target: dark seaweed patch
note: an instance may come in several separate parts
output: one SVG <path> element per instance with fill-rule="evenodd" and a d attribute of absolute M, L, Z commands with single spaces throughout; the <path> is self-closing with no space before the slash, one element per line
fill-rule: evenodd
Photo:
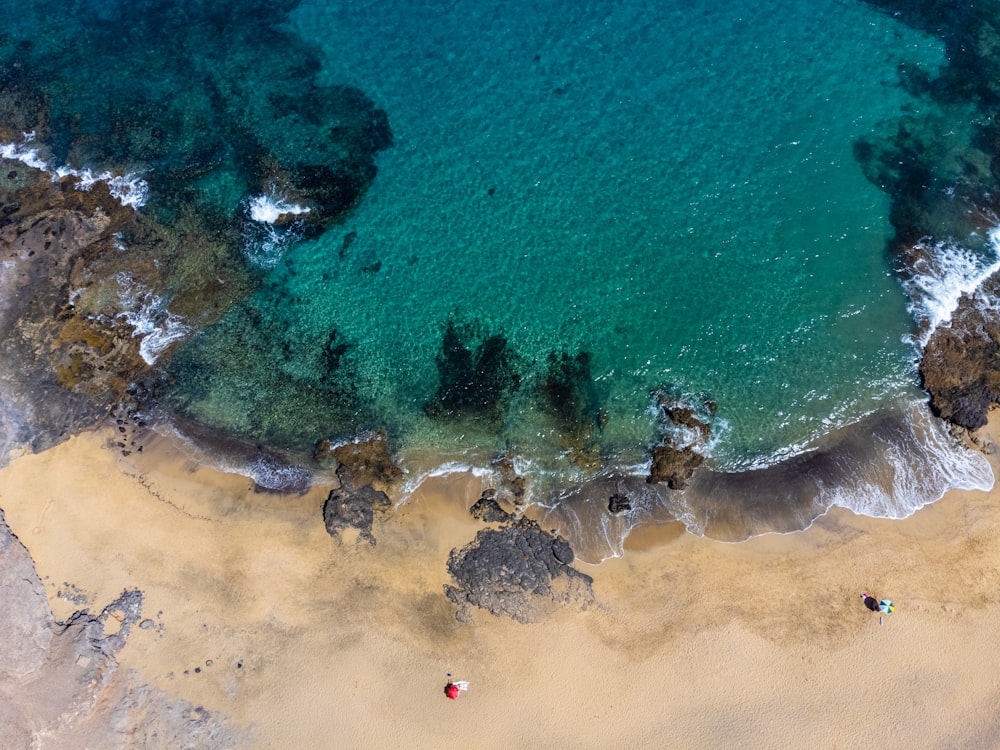
<path fill-rule="evenodd" d="M 481 418 L 493 423 L 501 423 L 511 397 L 520 387 L 521 377 L 517 368 L 519 359 L 506 338 L 500 334 L 482 335 L 474 325 L 457 323 L 452 317 L 448 322 L 443 335 L 441 350 L 436 359 L 439 376 L 439 385 L 434 399 L 425 404 L 425 410 L 429 416 L 436 418 Z"/>

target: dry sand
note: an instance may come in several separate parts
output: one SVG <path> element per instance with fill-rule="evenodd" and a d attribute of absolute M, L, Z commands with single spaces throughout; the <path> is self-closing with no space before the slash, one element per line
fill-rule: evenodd
<path fill-rule="evenodd" d="M 521 625 L 477 611 L 473 624 L 460 624 L 442 592 L 449 550 L 467 543 L 483 525 L 466 512 L 483 487 L 469 474 L 428 480 L 406 505 L 375 527 L 378 546 L 330 539 L 321 520 L 326 487 L 293 497 L 254 493 L 249 480 L 199 466 L 163 437 L 126 459 L 107 447 L 111 433 L 83 434 L 50 451 L 17 459 L 0 472 L 0 502 L 11 528 L 32 554 L 57 618 L 65 619 L 82 606 L 65 598 L 67 592 L 85 596 L 95 612 L 130 587 L 144 591 L 146 628 L 135 628 L 117 659 L 154 687 L 223 715 L 236 727 L 249 727 L 261 748 L 400 747 L 955 748 L 1000 746 L 1000 646 L 1000 492 L 954 492 L 905 521 L 878 521 L 835 510 L 801 534 L 764 536 L 735 546 L 692 537 L 676 525 L 637 530 L 627 542 L 625 557 L 582 569 L 594 576 L 595 603 L 584 611 L 562 610 L 541 624 Z M 860 604 L 860 591 L 893 598 L 899 608 L 883 622 Z M 455 702 L 442 695 L 448 671 L 472 684 Z M 1000 419 L 983 431 L 1000 433 Z"/>

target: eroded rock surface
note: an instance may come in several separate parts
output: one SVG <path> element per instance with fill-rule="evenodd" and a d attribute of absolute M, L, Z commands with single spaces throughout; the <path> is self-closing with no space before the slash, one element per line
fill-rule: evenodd
<path fill-rule="evenodd" d="M 387 511 L 391 506 L 388 496 L 368 485 L 355 488 L 347 484 L 330 492 L 323 508 L 323 516 L 327 532 L 335 539 L 340 539 L 343 531 L 350 528 L 358 530 L 360 537 L 373 546 L 377 543 L 372 531 L 375 514 Z"/>
<path fill-rule="evenodd" d="M 711 433 L 710 417 L 715 413 L 715 402 L 707 401 L 696 408 L 685 400 L 670 397 L 659 393 L 658 400 L 666 421 L 662 443 L 652 449 L 650 475 L 646 478 L 649 483 L 665 482 L 671 489 L 682 489 L 695 471 L 705 460 L 704 451 Z"/>
<path fill-rule="evenodd" d="M 988 411 L 993 404 L 1000 403 L 1000 316 L 991 305 L 984 305 L 980 294 L 963 296 L 952 316 L 950 325 L 938 327 L 929 338 L 919 367 L 924 389 L 931 395 L 931 407 L 937 415 L 957 425 L 970 429 L 977 429 L 985 425 Z M 994 296 L 1000 289 L 1000 281 L 994 278 L 984 283 L 983 291 Z"/>
<path fill-rule="evenodd" d="M 513 515 L 503 508 L 497 498 L 497 491 L 494 489 L 486 489 L 481 496 L 470 508 L 470 512 L 473 517 L 479 520 L 490 523 L 501 522 L 507 522 L 513 519 Z"/>
<path fill-rule="evenodd" d="M 523 623 L 540 621 L 558 606 L 574 606 L 585 608 L 593 600 L 592 578 L 571 566 L 575 557 L 570 546 L 563 538 L 542 530 L 536 522 L 528 519 L 521 519 L 496 529 L 490 528 L 481 530 L 472 542 L 451 552 L 447 564 L 448 570 L 457 585 L 445 585 L 445 595 L 460 608 L 455 617 L 463 621 L 470 620 L 472 605 L 498 616 L 506 616 Z"/>
<path fill-rule="evenodd" d="M 29 554 L 8 528 L 0 510 L 0 627 L 5 635 L 0 640 L 0 747 L 50 749 L 74 747 L 115 748 L 225 748 L 246 746 L 250 735 L 230 727 L 224 718 L 141 683 L 134 671 L 120 670 L 114 658 L 141 617 L 142 593 L 136 590 L 127 591 L 95 616 L 85 611 L 76 613 L 65 623 L 56 622 Z"/>

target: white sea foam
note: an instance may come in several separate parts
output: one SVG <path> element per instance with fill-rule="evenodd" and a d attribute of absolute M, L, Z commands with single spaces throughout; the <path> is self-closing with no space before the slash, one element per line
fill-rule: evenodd
<path fill-rule="evenodd" d="M 255 266 L 264 270 L 273 268 L 280 262 L 286 251 L 292 244 L 302 238 L 302 222 L 297 218 L 283 224 L 276 223 L 283 217 L 300 217 L 310 212 L 310 208 L 291 204 L 276 195 L 271 194 L 251 197 L 244 205 L 246 217 L 251 220 L 243 224 L 243 251 L 249 261 Z"/>
<path fill-rule="evenodd" d="M 49 172 L 48 164 L 40 155 L 36 148 L 26 146 L 25 144 L 34 140 L 34 133 L 24 133 L 24 143 L 20 144 L 11 143 L 5 144 L 0 144 L 0 157 L 10 160 L 19 161 L 33 168 Z"/>
<path fill-rule="evenodd" d="M 953 242 L 938 242 L 932 246 L 924 245 L 919 246 L 926 256 L 917 263 L 916 273 L 906 284 L 911 303 L 911 313 L 919 320 L 926 321 L 927 325 L 917 343 L 923 347 L 934 330 L 941 326 L 948 326 L 962 296 L 976 294 L 983 282 L 1000 270 L 1000 229 L 993 229 L 989 235 L 989 244 L 993 252 L 991 257 L 983 257 Z"/>
<path fill-rule="evenodd" d="M 89 169 L 78 170 L 67 166 L 53 166 L 42 157 L 38 149 L 26 144 L 34 142 L 34 133 L 23 133 L 23 142 L 19 144 L 14 143 L 0 144 L 0 157 L 21 162 L 31 167 L 49 173 L 53 182 L 67 176 L 77 177 L 76 189 L 88 191 L 98 182 L 105 182 L 108 186 L 110 194 L 124 206 L 137 209 L 144 205 L 148 198 L 149 190 L 148 183 L 134 173 L 115 174 L 110 171 L 104 171 L 96 175 Z"/>
<path fill-rule="evenodd" d="M 921 508 L 938 500 L 949 490 L 956 489 L 989 491 L 995 482 L 991 466 L 983 455 L 958 442 L 948 431 L 944 423 L 933 417 L 925 407 L 914 405 L 906 415 L 915 440 L 903 444 L 881 441 L 882 452 L 888 469 L 879 472 L 880 476 L 889 478 L 882 481 L 868 480 L 862 475 L 857 483 L 849 487 L 825 488 L 822 494 L 830 506 L 840 506 L 858 514 L 877 518 L 900 519 L 908 517 Z"/>
<path fill-rule="evenodd" d="M 133 337 L 141 337 L 140 354 L 146 363 L 152 365 L 163 351 L 172 343 L 189 335 L 194 330 L 183 317 L 170 312 L 167 308 L 165 300 L 137 282 L 127 272 L 121 272 L 114 277 L 121 287 L 119 294 L 120 302 L 124 310 L 117 315 L 133 328 Z"/>
<path fill-rule="evenodd" d="M 274 195 L 259 195 L 251 198 L 249 202 L 249 216 L 253 221 L 274 224 L 283 216 L 299 216 L 309 213 L 311 209 L 295 204 L 291 204 L 281 198 Z"/>

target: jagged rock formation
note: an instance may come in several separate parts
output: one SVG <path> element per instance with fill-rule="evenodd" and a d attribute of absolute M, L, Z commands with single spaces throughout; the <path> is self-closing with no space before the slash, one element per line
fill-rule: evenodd
<path fill-rule="evenodd" d="M 462 622 L 471 618 L 471 606 L 479 607 L 497 616 L 506 616 L 523 623 L 540 621 L 556 607 L 570 605 L 585 608 L 593 599 L 592 578 L 571 566 L 575 555 L 565 539 L 542 530 L 536 522 L 523 518 L 499 528 L 487 528 L 478 532 L 474 541 L 450 553 L 447 568 L 457 585 L 446 585 L 444 590 L 447 597 L 460 608 L 455 616 Z"/>
<path fill-rule="evenodd" d="M 512 520 L 514 516 L 503 508 L 497 499 L 497 491 L 494 489 L 486 489 L 481 496 L 470 508 L 470 513 L 474 518 L 489 523 L 504 523 Z"/>
<path fill-rule="evenodd" d="M 949 325 L 938 327 L 928 339 L 920 365 L 922 384 L 931 396 L 931 407 L 937 415 L 957 425 L 970 429 L 978 429 L 986 424 L 988 412 L 992 405 L 1000 402 L 1000 316 L 992 306 L 983 304 L 982 295 L 962 296 Z M 1000 280 L 994 279 L 984 284 L 984 292 L 994 295 L 1000 290 Z"/>
<path fill-rule="evenodd" d="M 71 747 L 132 748 L 223 748 L 244 746 L 251 737 L 229 726 L 224 718 L 140 683 L 135 673 L 119 669 L 114 658 L 141 617 L 142 593 L 128 590 L 96 616 L 80 611 L 63 624 L 55 620 L 28 552 L 8 529 L 0 510 L 0 627 L 5 635 L 0 641 L 0 747 L 52 749 Z M 120 623 L 115 631 L 107 631 L 111 622 Z"/>
<path fill-rule="evenodd" d="M 715 411 L 715 403 L 706 400 L 699 413 L 685 400 L 668 397 L 664 394 L 658 394 L 658 401 L 668 424 L 664 432 L 663 442 L 652 449 L 652 461 L 647 483 L 665 482 L 671 489 L 682 489 L 695 471 L 705 460 L 704 450 L 711 433 L 709 418 Z"/>
<path fill-rule="evenodd" d="M 357 488 L 345 486 L 330 491 L 323 507 L 323 514 L 326 530 L 334 539 L 340 539 L 343 529 L 353 528 L 359 531 L 360 537 L 373 546 L 377 543 L 372 531 L 375 514 L 387 512 L 391 506 L 388 496 L 383 492 L 376 490 L 368 484 Z"/>

